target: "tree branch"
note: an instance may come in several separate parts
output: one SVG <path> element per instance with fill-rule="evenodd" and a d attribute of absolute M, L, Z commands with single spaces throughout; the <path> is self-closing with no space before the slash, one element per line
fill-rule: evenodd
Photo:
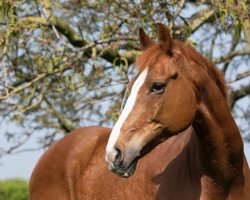
<path fill-rule="evenodd" d="M 250 84 L 248 85 L 242 86 L 241 88 L 237 90 L 232 92 L 230 96 L 231 96 L 231 106 L 233 109 L 233 107 L 236 102 L 237 101 L 242 98 L 246 96 L 250 95 Z"/>
<path fill-rule="evenodd" d="M 189 26 L 191 30 L 191 33 L 193 33 L 205 23 L 209 20 L 212 20 L 210 19 L 214 18 L 214 10 L 211 8 L 207 8 L 205 9 L 199 10 L 201 11 L 197 13 L 192 16 L 188 21 Z"/>
<path fill-rule="evenodd" d="M 243 50 L 233 51 L 231 52 L 218 58 L 214 58 L 212 61 L 216 64 L 224 62 L 229 60 L 233 58 L 234 57 L 238 56 L 249 55 L 250 53 L 250 49 L 241 49 Z"/>
<path fill-rule="evenodd" d="M 77 128 L 73 122 L 67 118 L 62 114 L 58 112 L 55 108 L 56 106 L 46 98 L 44 98 L 46 102 L 49 106 L 51 110 L 51 113 L 57 118 L 59 123 L 60 123 L 62 129 L 67 133 L 68 133 Z"/>
<path fill-rule="evenodd" d="M 184 18 L 180 16 L 180 18 L 185 22 L 182 25 L 174 27 L 175 28 L 173 37 L 179 39 L 184 40 L 182 39 L 186 40 L 186 39 L 189 35 L 193 33 L 209 20 L 211 20 L 215 18 L 214 11 L 211 7 L 200 10 L 198 13 L 197 13 L 192 16 L 187 20 Z M 188 32 L 187 30 L 188 27 Z"/>
<path fill-rule="evenodd" d="M 247 71 L 240 73 L 236 76 L 235 80 L 229 81 L 229 83 L 232 83 L 247 77 L 250 76 L 250 70 L 247 70 Z"/>
<path fill-rule="evenodd" d="M 37 75 L 37 77 L 31 81 L 25 84 L 11 90 L 9 92 L 2 96 L 0 96 L 0 100 L 4 100 L 8 99 L 11 94 L 17 93 L 31 86 L 35 83 L 42 80 L 42 79 L 46 77 L 46 73 L 42 73 L 42 74 Z"/>
<path fill-rule="evenodd" d="M 126 52 L 124 52 L 120 54 L 116 51 L 111 50 L 110 48 L 105 50 L 104 50 L 102 46 L 97 46 L 100 42 L 101 41 L 97 41 L 92 43 L 89 42 L 84 38 L 77 32 L 72 29 L 67 21 L 61 18 L 56 17 L 53 13 L 52 9 L 51 8 L 51 4 L 48 0 L 44 0 L 39 2 L 44 6 L 48 23 L 48 25 L 52 27 L 54 26 L 60 33 L 66 37 L 71 44 L 75 47 L 81 47 L 85 49 L 86 49 L 85 56 L 90 57 L 91 57 L 92 53 L 92 48 L 90 47 L 96 46 L 97 53 L 101 53 L 101 57 L 105 59 L 107 61 L 111 63 L 113 63 L 115 59 L 119 58 L 123 57 L 127 60 L 129 65 L 135 61 L 136 55 L 132 53 Z M 117 65 L 118 65 L 122 62 L 118 59 Z M 118 39 L 120 38 L 116 39 L 114 40 L 120 40 Z M 106 43 L 106 41 L 103 42 Z"/>
<path fill-rule="evenodd" d="M 10 87 L 9 85 L 9 88 L 8 93 L 6 93 L 1 96 L 0 95 L 0 100 L 5 100 L 9 98 L 9 96 L 15 93 L 17 93 L 23 91 L 25 89 L 30 87 L 34 84 L 39 82 L 45 78 L 49 76 L 54 75 L 61 72 L 62 71 L 69 69 L 70 69 L 70 67 L 66 67 L 63 69 L 56 69 L 52 72 L 54 73 L 43 73 L 39 74 L 33 79 L 29 82 L 24 82 L 26 83 L 17 87 Z"/>

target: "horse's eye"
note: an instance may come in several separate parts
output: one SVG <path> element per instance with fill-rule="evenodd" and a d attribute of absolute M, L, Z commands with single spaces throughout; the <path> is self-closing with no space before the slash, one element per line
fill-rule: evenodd
<path fill-rule="evenodd" d="M 150 92 L 154 92 L 158 94 L 160 94 L 164 92 L 165 90 L 166 84 L 164 83 L 158 82 L 154 82 L 156 83 L 153 83 L 151 87 Z"/>

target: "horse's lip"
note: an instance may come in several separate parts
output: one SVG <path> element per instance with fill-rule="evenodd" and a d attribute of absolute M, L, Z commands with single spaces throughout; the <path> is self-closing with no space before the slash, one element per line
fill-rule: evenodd
<path fill-rule="evenodd" d="M 122 174 L 122 177 L 127 178 L 131 176 L 132 176 L 135 171 L 137 165 L 138 159 L 137 158 L 133 160 L 125 172 L 125 173 Z"/>
<path fill-rule="evenodd" d="M 119 176 L 124 178 L 128 178 L 128 177 L 132 176 L 135 171 L 137 165 L 138 159 L 139 158 L 135 158 L 130 164 L 129 166 L 125 167 L 120 166 L 116 168 L 112 167 L 114 166 L 109 165 L 109 170 L 115 173 Z"/>

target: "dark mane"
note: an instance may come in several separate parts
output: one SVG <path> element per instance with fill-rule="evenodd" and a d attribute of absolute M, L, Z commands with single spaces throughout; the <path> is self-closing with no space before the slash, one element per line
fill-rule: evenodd
<path fill-rule="evenodd" d="M 227 88 L 223 75 L 216 68 L 214 64 L 203 56 L 192 47 L 185 43 L 177 41 L 174 41 L 173 48 L 173 53 L 177 50 L 181 52 L 181 53 L 187 60 L 191 60 L 197 63 L 207 71 L 207 72 L 217 85 L 221 91 L 226 100 L 228 96 L 227 92 Z M 154 45 L 145 51 L 143 53 L 136 61 L 136 65 L 139 69 L 139 71 L 141 71 L 147 66 L 156 62 L 160 56 L 168 56 L 163 53 L 159 44 L 154 44 Z"/>

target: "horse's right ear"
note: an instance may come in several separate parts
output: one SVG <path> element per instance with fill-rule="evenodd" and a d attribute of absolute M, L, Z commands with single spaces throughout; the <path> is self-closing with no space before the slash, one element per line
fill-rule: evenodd
<path fill-rule="evenodd" d="M 157 29 L 159 41 L 160 46 L 163 52 L 170 56 L 172 56 L 173 52 L 172 54 L 172 48 L 173 44 L 169 29 L 168 29 L 166 25 L 161 23 L 157 23 Z"/>
<path fill-rule="evenodd" d="M 149 37 L 148 37 L 142 28 L 140 28 L 139 31 L 139 38 L 141 46 L 141 49 L 144 50 L 145 50 L 154 44 L 153 40 Z"/>

